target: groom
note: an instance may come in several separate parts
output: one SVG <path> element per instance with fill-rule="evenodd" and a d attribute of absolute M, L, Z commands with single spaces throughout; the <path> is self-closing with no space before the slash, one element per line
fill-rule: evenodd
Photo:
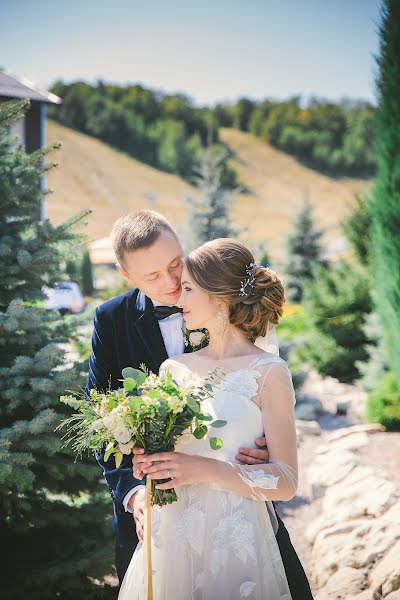
<path fill-rule="evenodd" d="M 192 347 L 184 345 L 182 313 L 175 305 L 180 295 L 180 283 L 183 251 L 176 233 L 166 219 L 156 211 L 142 210 L 119 219 L 112 229 L 112 239 L 118 270 L 134 289 L 105 303 L 96 309 L 86 394 L 93 388 L 102 390 L 119 388 L 123 367 L 131 366 L 137 368 L 143 363 L 156 374 L 162 362 L 168 357 L 192 351 Z M 97 459 L 103 470 L 114 504 L 113 528 L 116 534 L 116 569 L 121 583 L 138 541 L 143 538 L 144 484 L 133 476 L 132 462 L 133 454 L 124 456 L 121 466 L 117 468 L 113 457 L 104 462 L 104 454 L 98 454 Z M 276 536 L 293 600 L 312 600 L 312 595 L 305 574 L 282 521 L 277 514 L 279 527 Z M 268 463 L 268 454 L 265 438 L 255 440 L 258 449 L 238 448 L 237 460 L 245 464 Z"/>

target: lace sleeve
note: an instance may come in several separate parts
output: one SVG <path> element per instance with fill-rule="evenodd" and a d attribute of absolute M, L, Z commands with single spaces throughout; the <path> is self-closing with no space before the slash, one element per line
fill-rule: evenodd
<path fill-rule="evenodd" d="M 268 464 L 246 465 L 216 460 L 215 478 L 213 482 L 218 488 L 231 490 L 241 495 L 260 501 L 287 501 L 293 498 L 297 490 L 298 478 L 298 467 L 296 429 L 294 412 L 295 396 L 290 372 L 286 364 L 282 362 L 266 365 L 266 371 L 261 374 L 261 382 L 258 395 L 262 412 L 262 420 L 270 458 Z"/>

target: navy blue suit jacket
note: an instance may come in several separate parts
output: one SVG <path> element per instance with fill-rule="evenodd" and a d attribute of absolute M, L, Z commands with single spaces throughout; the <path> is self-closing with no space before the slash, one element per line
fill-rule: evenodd
<path fill-rule="evenodd" d="M 161 364 L 168 356 L 158 322 L 152 312 L 154 303 L 136 288 L 122 295 L 107 301 L 96 309 L 92 342 L 92 352 L 89 362 L 89 372 L 85 392 L 89 395 L 90 389 L 95 388 L 102 391 L 121 387 L 122 369 L 128 366 L 138 368 L 142 362 L 153 372 L 157 374 Z M 105 463 L 104 452 L 96 455 L 105 477 L 114 503 L 113 529 L 120 540 L 136 538 L 136 531 L 132 515 L 126 512 L 123 506 L 123 499 L 130 490 L 143 482 L 134 478 L 132 470 L 132 462 L 133 454 L 125 455 L 120 468 L 116 467 L 114 457 L 110 457 Z M 138 294 L 142 294 L 145 305 L 144 312 L 136 307 Z M 184 351 L 191 351 L 191 347 L 186 347 Z"/>

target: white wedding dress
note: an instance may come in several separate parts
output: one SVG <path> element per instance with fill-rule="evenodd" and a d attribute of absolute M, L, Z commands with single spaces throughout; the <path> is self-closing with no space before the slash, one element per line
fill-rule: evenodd
<path fill-rule="evenodd" d="M 297 449 L 294 410 L 295 398 L 290 373 L 285 362 L 275 355 L 263 352 L 255 357 L 238 357 L 220 361 L 212 361 L 195 353 L 187 354 L 165 361 L 160 369 L 171 371 L 177 383 L 192 379 L 198 381 L 218 366 L 225 374 L 213 388 L 212 398 L 204 403 L 202 410 L 211 414 L 216 419 L 227 420 L 227 426 L 209 431 L 223 440 L 223 447 L 218 450 L 211 450 L 207 437 L 199 441 L 191 434 L 185 434 L 176 442 L 175 451 L 218 459 L 218 481 L 175 488 L 179 500 L 170 505 L 152 508 L 152 555 L 154 600 L 292 600 L 275 534 L 278 526 L 272 500 L 290 500 L 297 490 Z M 121 586 L 118 600 L 146 600 L 146 555 L 144 542 L 138 544 Z M 262 436 L 265 431 L 271 461 L 267 464 L 250 466 L 239 463 L 235 458 L 240 447 L 255 447 L 255 438 Z"/>

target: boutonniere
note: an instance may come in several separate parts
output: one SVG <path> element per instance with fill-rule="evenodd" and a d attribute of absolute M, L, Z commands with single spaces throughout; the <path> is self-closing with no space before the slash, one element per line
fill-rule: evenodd
<path fill-rule="evenodd" d="M 185 346 L 191 346 L 193 350 L 197 350 L 207 345 L 209 341 L 209 333 L 207 329 L 202 329 L 188 330 L 183 331 L 184 337 L 184 342 Z"/>

